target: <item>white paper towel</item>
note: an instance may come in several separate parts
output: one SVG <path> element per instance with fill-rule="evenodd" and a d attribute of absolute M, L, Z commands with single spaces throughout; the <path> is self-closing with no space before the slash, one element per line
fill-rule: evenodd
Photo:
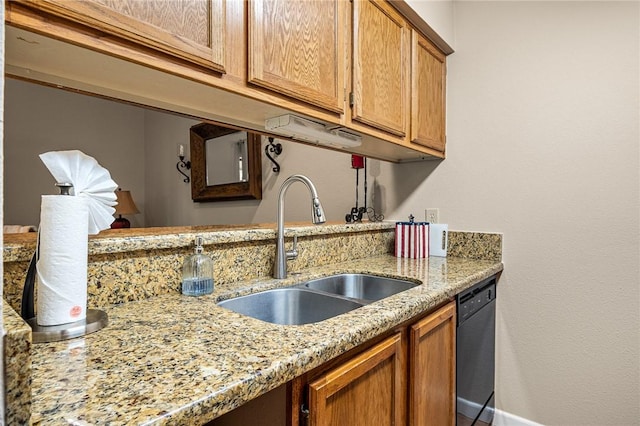
<path fill-rule="evenodd" d="M 87 271 L 88 249 L 87 223 L 89 211 L 87 198 L 62 195 L 44 195 L 41 202 L 41 214 L 39 234 L 39 259 L 37 263 L 37 324 L 43 326 L 59 325 L 85 319 L 87 307 Z"/>
<path fill-rule="evenodd" d="M 112 207 L 117 204 L 115 192 L 118 186 L 111 178 L 110 173 L 97 162 L 93 157 L 89 156 L 78 150 L 71 150 L 67 151 L 54 151 L 41 154 L 41 159 L 58 183 L 68 182 L 74 184 L 70 194 L 88 199 L 89 213 L 87 224 L 89 234 L 96 234 L 110 226 L 114 219 L 113 215 L 116 210 Z"/>

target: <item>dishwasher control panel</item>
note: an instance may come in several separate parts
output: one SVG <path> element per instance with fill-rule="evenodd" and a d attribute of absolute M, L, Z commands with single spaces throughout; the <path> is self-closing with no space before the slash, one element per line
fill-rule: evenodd
<path fill-rule="evenodd" d="M 456 299 L 457 303 L 457 320 L 458 324 L 462 323 L 485 305 L 496 299 L 496 278 L 492 277 L 479 283 L 459 294 Z"/>

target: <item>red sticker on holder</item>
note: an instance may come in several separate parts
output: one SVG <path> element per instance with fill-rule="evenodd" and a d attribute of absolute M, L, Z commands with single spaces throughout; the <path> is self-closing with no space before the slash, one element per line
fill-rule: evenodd
<path fill-rule="evenodd" d="M 73 306 L 70 310 L 70 316 L 73 318 L 79 317 L 81 315 L 82 311 L 82 307 L 77 305 L 75 306 Z"/>

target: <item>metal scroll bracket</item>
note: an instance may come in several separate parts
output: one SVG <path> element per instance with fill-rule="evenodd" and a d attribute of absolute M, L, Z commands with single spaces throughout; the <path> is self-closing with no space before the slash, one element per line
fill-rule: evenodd
<path fill-rule="evenodd" d="M 186 173 L 181 170 L 181 168 L 187 170 L 191 169 L 191 161 L 187 160 L 185 163 L 184 157 L 185 159 L 184 155 L 180 155 L 182 156 L 179 156 L 179 160 L 176 165 L 176 168 L 179 173 L 184 176 L 183 182 L 188 183 L 190 182 L 190 178 Z"/>
<path fill-rule="evenodd" d="M 274 143 L 274 137 L 268 137 L 269 144 L 265 146 L 265 154 L 273 164 L 274 163 L 273 171 L 277 173 L 280 171 L 280 166 L 276 160 L 270 155 L 270 152 L 277 156 L 281 154 L 283 149 L 280 143 Z"/>

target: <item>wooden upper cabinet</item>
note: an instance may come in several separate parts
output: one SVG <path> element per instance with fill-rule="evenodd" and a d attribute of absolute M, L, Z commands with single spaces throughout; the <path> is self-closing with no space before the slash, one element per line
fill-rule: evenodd
<path fill-rule="evenodd" d="M 248 81 L 254 84 L 334 112 L 340 113 L 344 112 L 344 83 L 345 53 L 344 34 L 346 30 L 345 21 L 344 2 L 339 0 L 299 1 L 301 0 L 250 0 L 248 4 L 249 12 Z"/>
<path fill-rule="evenodd" d="M 225 71 L 224 61 L 225 29 L 225 0 L 184 0 L 178 1 L 152 0 L 18 0 L 23 4 L 91 27 L 108 34 L 114 35 L 142 46 L 153 49 L 221 73 Z"/>
<path fill-rule="evenodd" d="M 456 383 L 455 377 L 456 365 L 456 338 L 455 301 L 450 303 L 412 326 L 410 334 L 409 387 L 409 426 L 456 426 L 456 403 L 455 399 Z"/>
<path fill-rule="evenodd" d="M 443 158 L 445 146 L 445 59 L 441 51 L 450 52 L 445 43 L 433 34 L 405 2 L 378 0 L 6 0 L 5 20 L 8 33 L 5 60 L 13 77 L 32 79 L 37 73 L 48 76 L 47 82 L 132 102 L 143 102 L 152 107 L 176 106 L 173 111 L 240 125 L 263 132 L 264 119 L 289 112 L 348 129 L 363 136 L 362 146 L 340 150 L 396 162 L 429 158 Z M 47 55 L 41 53 L 41 47 L 25 45 L 18 34 L 26 30 L 46 37 Z M 90 61 L 82 60 L 83 51 L 79 47 L 102 53 Z M 129 63 L 136 64 L 137 77 L 132 80 Z M 160 82 L 173 90 L 158 92 Z M 95 72 L 96 68 L 114 70 L 105 74 Z M 204 102 L 203 98 L 224 100 L 220 102 Z M 68 56 L 62 67 L 57 61 Z M 194 98 L 193 89 L 203 94 Z M 432 45 L 424 36 L 431 36 Z"/>
<path fill-rule="evenodd" d="M 406 394 L 403 388 L 405 376 L 402 341 L 400 333 L 392 336 L 325 374 L 309 384 L 309 426 L 340 426 L 344 425 L 357 426 L 387 426 L 404 424 L 404 417 Z"/>
<path fill-rule="evenodd" d="M 445 55 L 441 52 L 428 40 L 412 29 L 412 91 L 411 126 L 411 142 L 443 152 L 445 151 L 445 143 L 446 139 L 445 128 L 446 66 Z"/>
<path fill-rule="evenodd" d="M 403 17 L 386 2 L 375 0 L 353 0 L 353 104 L 352 119 L 397 136 L 405 136 L 408 117 L 408 84 L 409 31 L 407 23 Z"/>

